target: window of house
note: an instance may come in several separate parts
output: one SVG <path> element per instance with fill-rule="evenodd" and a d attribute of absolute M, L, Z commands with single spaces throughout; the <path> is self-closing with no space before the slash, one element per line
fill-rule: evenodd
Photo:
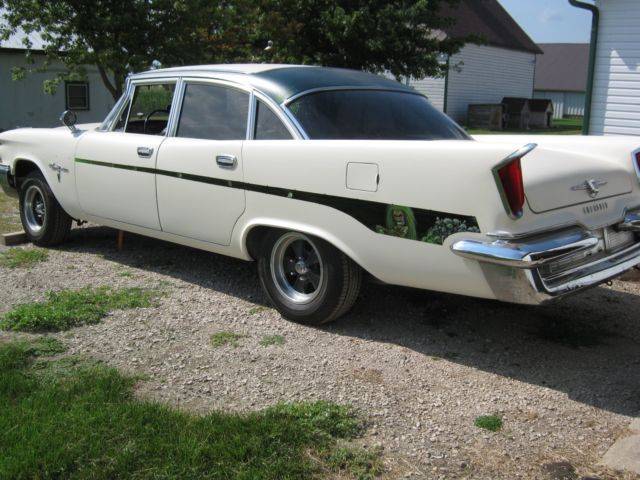
<path fill-rule="evenodd" d="M 166 83 L 164 84 L 149 84 L 137 85 L 135 88 L 132 102 L 126 122 L 125 132 L 154 135 L 164 135 L 168 124 L 171 105 L 175 88 L 175 83 Z"/>
<path fill-rule="evenodd" d="M 90 107 L 89 102 L 89 84 L 86 82 L 66 82 L 65 85 L 66 109 L 71 110 L 89 110 Z"/>
<path fill-rule="evenodd" d="M 249 94 L 229 87 L 215 85 L 194 83 L 186 85 L 182 107 L 176 137 L 215 140 L 242 140 L 246 139 L 249 102 Z"/>
<path fill-rule="evenodd" d="M 258 99 L 256 107 L 256 117 L 254 139 L 259 140 L 285 140 L 292 139 L 292 136 L 286 127 L 274 112 L 265 104 Z"/>

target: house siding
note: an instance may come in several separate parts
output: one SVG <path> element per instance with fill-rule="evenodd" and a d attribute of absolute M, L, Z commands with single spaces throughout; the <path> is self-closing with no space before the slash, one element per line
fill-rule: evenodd
<path fill-rule="evenodd" d="M 447 113 L 457 121 L 466 122 L 468 104 L 500 103 L 504 97 L 520 97 L 531 98 L 533 91 L 535 64 L 535 54 L 488 46 L 467 45 L 457 54 L 452 57 L 450 64 Z"/>
<path fill-rule="evenodd" d="M 554 105 L 554 119 L 561 119 L 567 116 L 584 116 L 585 93 L 581 92 L 546 91 L 535 91 L 534 98 L 543 99 L 551 99 Z"/>
<path fill-rule="evenodd" d="M 489 46 L 470 45 L 465 46 L 461 51 L 451 57 L 448 85 L 447 114 L 459 122 L 466 123 L 468 107 L 471 104 L 500 103 L 506 96 L 531 98 L 533 91 L 535 64 L 535 54 Z M 444 88 L 445 80 L 441 78 L 427 78 L 419 80 L 412 79 L 409 84 L 429 97 L 434 105 L 442 110 L 444 105 Z"/>
<path fill-rule="evenodd" d="M 589 133 L 596 135 L 640 135 L 640 30 L 638 26 L 640 19 L 640 3 L 636 0 L 598 0 L 596 5 L 600 8 L 601 16 L 596 63 L 594 75 L 594 89 L 592 101 L 592 114 Z"/>
<path fill-rule="evenodd" d="M 24 52 L 0 49 L 0 131 L 12 129 L 18 127 L 50 127 L 59 125 L 59 116 L 66 108 L 64 83 L 60 84 L 54 95 L 46 94 L 43 89 L 43 80 L 54 78 L 58 73 L 65 72 L 62 64 L 54 64 L 45 72 L 38 72 L 29 74 L 22 80 L 16 81 L 12 80 L 12 72 L 15 67 L 27 67 Z M 89 85 L 89 110 L 76 111 L 79 123 L 97 122 L 103 120 L 108 112 L 114 104 L 114 100 L 104 86 L 96 69 L 89 67 L 86 80 Z M 34 54 L 36 62 L 36 68 L 42 61 L 42 55 Z"/>

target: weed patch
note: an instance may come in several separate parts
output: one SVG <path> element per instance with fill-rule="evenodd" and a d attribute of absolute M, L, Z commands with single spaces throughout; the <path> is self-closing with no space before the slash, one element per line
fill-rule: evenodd
<path fill-rule="evenodd" d="M 501 417 L 497 415 L 488 415 L 486 416 L 480 416 L 476 418 L 474 424 L 476 427 L 495 432 L 499 431 L 503 427 L 503 422 Z"/>
<path fill-rule="evenodd" d="M 83 325 L 96 324 L 111 311 L 121 309 L 142 308 L 152 306 L 158 295 L 156 291 L 137 288 L 113 289 L 106 287 L 84 288 L 80 290 L 65 290 L 47 293 L 45 301 L 18 305 L 12 310 L 5 314 L 3 319 L 0 323 L 0 329 L 31 332 L 60 331 Z"/>
<path fill-rule="evenodd" d="M 216 348 L 228 345 L 235 347 L 239 347 L 239 341 L 245 336 L 232 332 L 227 331 L 223 331 L 212 334 L 210 340 L 212 346 Z"/>
<path fill-rule="evenodd" d="M 134 379 L 102 364 L 69 357 L 53 361 L 40 360 L 36 362 L 27 344 L 13 342 L 0 345 L 0 478 L 80 479 L 107 478 L 157 479 L 161 478 L 234 479 L 304 479 L 338 475 L 367 480 L 373 478 L 381 471 L 379 453 L 350 448 L 346 442 L 362 432 L 362 423 L 351 408 L 328 403 L 282 404 L 262 411 L 243 414 L 214 412 L 205 416 L 192 415 L 161 404 L 138 400 L 133 395 Z"/>
<path fill-rule="evenodd" d="M 0 254 L 0 266 L 8 268 L 28 268 L 38 263 L 46 261 L 48 258 L 48 253 L 46 250 L 38 249 L 33 249 L 13 248 L 1 253 Z"/>
<path fill-rule="evenodd" d="M 282 345 L 286 342 L 283 336 L 279 335 L 266 335 L 259 342 L 261 346 Z"/>

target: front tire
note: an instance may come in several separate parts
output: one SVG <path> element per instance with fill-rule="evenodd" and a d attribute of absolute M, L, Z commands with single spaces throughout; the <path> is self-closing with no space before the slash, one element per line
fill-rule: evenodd
<path fill-rule="evenodd" d="M 30 241 L 39 246 L 48 247 L 58 245 L 65 240 L 71 228 L 72 220 L 58 203 L 45 179 L 39 171 L 30 172 L 20 186 L 20 211 L 21 221 L 25 232 Z"/>
<path fill-rule="evenodd" d="M 362 272 L 359 266 L 343 253 L 322 239 L 298 232 L 273 230 L 265 236 L 258 260 L 258 270 L 262 286 L 268 298 L 285 318 L 302 324 L 318 325 L 333 321 L 348 312 L 356 301 L 362 281 Z"/>

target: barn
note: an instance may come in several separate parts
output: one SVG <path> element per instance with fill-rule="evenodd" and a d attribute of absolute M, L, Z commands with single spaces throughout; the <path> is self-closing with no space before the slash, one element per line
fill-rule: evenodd
<path fill-rule="evenodd" d="M 553 103 L 555 120 L 567 117 L 584 117 L 585 96 L 588 72 L 589 44 L 585 43 L 544 43 L 538 45 L 544 51 L 544 55 L 538 55 L 536 61 L 534 99 L 550 99 Z"/>
<path fill-rule="evenodd" d="M 595 135 L 640 135 L 640 30 L 638 26 L 640 22 L 640 0 L 597 0 L 595 5 L 576 0 L 569 0 L 574 6 L 592 11 L 594 18 L 592 33 L 592 48 L 594 59 L 590 68 L 592 83 L 592 95 L 587 94 L 585 121 L 588 127 L 584 132 Z"/>
<path fill-rule="evenodd" d="M 457 7 L 446 9 L 446 15 L 456 18 L 456 24 L 443 33 L 454 38 L 475 34 L 483 40 L 483 44 L 467 44 L 457 53 L 446 60 L 449 66 L 447 74 L 444 78 L 410 79 L 409 84 L 429 98 L 434 105 L 458 121 L 465 123 L 469 104 L 499 104 L 504 97 L 516 97 L 531 98 L 533 94 L 536 55 L 543 53 L 518 24 L 500 4 L 497 0 L 462 0 Z"/>
<path fill-rule="evenodd" d="M 67 109 L 73 109 L 76 113 L 80 123 L 102 121 L 114 103 L 114 99 L 103 85 L 96 67 L 87 66 L 87 77 L 61 83 L 53 95 L 44 92 L 43 82 L 65 72 L 65 67 L 60 63 L 51 65 L 47 72 L 36 72 L 29 74 L 22 80 L 13 80 L 13 70 L 20 67 L 35 68 L 43 64 L 45 57 L 43 51 L 44 43 L 38 34 L 32 34 L 28 37 L 23 33 L 19 32 L 6 40 L 0 40 L 0 131 L 21 127 L 49 127 L 57 125 L 60 114 Z M 31 55 L 35 63 L 31 66 L 25 58 L 25 37 L 31 45 Z"/>

